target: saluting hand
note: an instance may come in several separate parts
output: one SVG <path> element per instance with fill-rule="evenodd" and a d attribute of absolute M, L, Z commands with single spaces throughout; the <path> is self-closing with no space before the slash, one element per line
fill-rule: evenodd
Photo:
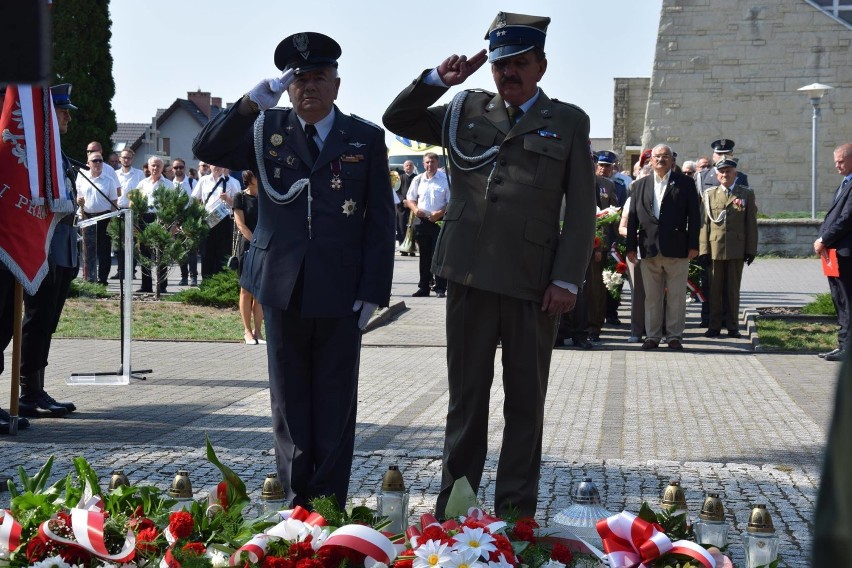
<path fill-rule="evenodd" d="M 468 60 L 467 56 L 454 54 L 447 58 L 438 66 L 437 71 L 442 81 L 448 86 L 458 85 L 464 82 L 467 78 L 478 70 L 487 60 L 487 51 L 483 49 Z"/>
<path fill-rule="evenodd" d="M 282 95 L 295 78 L 295 69 L 289 69 L 280 77 L 265 79 L 256 85 L 248 94 L 249 98 L 258 105 L 259 109 L 264 111 L 277 105 Z"/>

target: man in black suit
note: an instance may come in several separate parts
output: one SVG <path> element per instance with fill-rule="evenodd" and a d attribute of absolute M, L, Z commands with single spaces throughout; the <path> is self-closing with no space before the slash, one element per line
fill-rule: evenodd
<path fill-rule="evenodd" d="M 845 359 L 849 339 L 849 326 L 852 319 L 852 257 L 852 199 L 850 199 L 850 188 L 852 188 L 852 144 L 846 142 L 834 150 L 834 160 L 836 169 L 844 178 L 835 193 L 833 203 L 827 213 L 814 246 L 815 252 L 819 255 L 828 258 L 828 249 L 836 249 L 839 277 L 828 277 L 831 295 L 838 317 L 838 348 L 830 352 L 818 355 L 829 361 L 841 361 Z"/>
<path fill-rule="evenodd" d="M 275 50 L 275 65 L 285 73 L 280 78 L 263 80 L 228 111 L 220 114 L 197 136 L 192 150 L 200 159 L 236 170 L 251 169 L 259 181 L 258 222 L 243 267 L 241 285 L 262 303 L 266 327 L 270 390 L 277 470 L 290 505 L 308 506 L 311 498 L 333 494 L 342 508 L 346 503 L 354 445 L 361 332 L 378 306 L 388 305 L 392 281 L 395 217 L 383 129 L 354 116 L 342 113 L 334 104 L 341 83 L 337 70 L 341 49 L 337 42 L 321 33 L 307 32 L 286 37 Z M 286 88 L 294 109 L 274 108 Z"/>
<path fill-rule="evenodd" d="M 652 148 L 652 166 L 655 174 L 637 180 L 633 187 L 627 229 L 627 257 L 632 262 L 637 262 L 637 250 L 646 296 L 645 307 L 647 338 L 641 347 L 647 350 L 657 348 L 662 338 L 663 314 L 664 305 L 669 349 L 682 350 L 682 335 L 685 323 L 685 299 L 689 260 L 698 255 L 700 222 L 699 198 L 692 179 L 673 170 L 674 161 L 672 149 L 664 144 Z"/>

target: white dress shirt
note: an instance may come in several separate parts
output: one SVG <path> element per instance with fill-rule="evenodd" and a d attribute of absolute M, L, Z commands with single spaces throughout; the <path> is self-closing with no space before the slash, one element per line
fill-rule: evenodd
<path fill-rule="evenodd" d="M 129 200 L 127 195 L 132 189 L 136 189 L 145 178 L 144 172 L 139 169 L 131 167 L 129 171 L 124 173 L 123 169 L 114 170 L 121 188 L 121 194 L 118 199 L 118 206 L 121 208 L 129 208 Z"/>
<path fill-rule="evenodd" d="M 654 215 L 658 220 L 660 217 L 660 212 L 661 204 L 665 194 L 666 189 L 668 185 L 671 174 L 671 170 L 670 169 L 662 179 L 654 171 L 654 199 L 653 203 Z"/>
<path fill-rule="evenodd" d="M 213 173 L 200 178 L 193 188 L 192 197 L 201 201 L 207 209 L 209 203 L 212 208 L 211 200 L 219 200 L 220 196 L 223 191 L 233 200 L 234 196 L 241 191 L 240 185 L 234 177 L 227 177 L 224 185 L 219 181 L 224 177 L 214 178 Z M 228 207 L 229 214 L 232 208 Z M 215 191 L 215 196 L 211 194 Z"/>
<path fill-rule="evenodd" d="M 426 211 L 433 212 L 445 209 L 449 201 L 450 193 L 448 181 L 445 172 L 438 170 L 430 179 L 425 172 L 415 177 L 410 186 L 405 199 L 417 203 L 417 207 Z"/>
<path fill-rule="evenodd" d="M 114 172 L 111 167 L 106 166 L 98 177 L 87 176 L 88 180 L 81 175 L 77 177 L 76 185 L 78 196 L 86 199 L 82 210 L 87 214 L 108 212 L 112 210 L 112 203 L 118 200 L 118 196 L 117 191 L 119 187 L 117 179 L 106 173 L 108 169 Z M 93 185 L 97 186 L 97 189 Z"/>
<path fill-rule="evenodd" d="M 170 189 L 174 189 L 174 185 L 168 178 L 161 176 L 158 180 L 154 181 L 151 177 L 146 178 L 140 183 L 139 188 L 146 199 L 149 207 L 149 212 L 155 212 L 154 204 L 152 195 L 155 189 L 161 185 L 163 185 Z"/>

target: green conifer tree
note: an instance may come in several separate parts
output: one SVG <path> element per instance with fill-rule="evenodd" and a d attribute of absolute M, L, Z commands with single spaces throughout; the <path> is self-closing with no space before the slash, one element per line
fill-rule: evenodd
<path fill-rule="evenodd" d="M 85 162 L 85 146 L 91 141 L 98 141 L 103 145 L 106 159 L 112 148 L 110 137 L 117 129 L 115 113 L 111 101 L 115 94 L 115 85 L 112 74 L 113 60 L 110 50 L 111 22 L 109 15 L 109 0 L 54 0 L 52 4 L 53 57 L 51 84 L 72 83 L 71 101 L 80 110 L 72 111 L 73 118 L 67 134 L 62 135 L 62 149 L 72 157 Z"/>

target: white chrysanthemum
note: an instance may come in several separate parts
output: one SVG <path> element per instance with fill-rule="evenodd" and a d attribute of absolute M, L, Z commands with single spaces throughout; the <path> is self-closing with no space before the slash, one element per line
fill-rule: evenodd
<path fill-rule="evenodd" d="M 551 559 L 546 563 L 544 564 L 542 568 L 566 568 L 566 565 L 556 560 L 552 559 Z"/>
<path fill-rule="evenodd" d="M 461 551 L 454 553 L 450 561 L 447 565 L 447 568 L 486 568 L 479 560 L 479 556 L 476 551 L 472 549 Z"/>
<path fill-rule="evenodd" d="M 514 568 L 511 563 L 508 562 L 503 554 L 501 553 L 497 561 L 492 561 L 488 562 L 488 568 Z"/>
<path fill-rule="evenodd" d="M 206 549 L 205 555 L 211 560 L 213 568 L 224 568 L 228 566 L 229 562 L 229 555 L 223 551 L 211 546 Z"/>
<path fill-rule="evenodd" d="M 478 557 L 488 558 L 489 553 L 498 550 L 494 544 L 495 539 L 482 528 L 477 528 L 463 527 L 462 532 L 458 533 L 454 538 L 456 544 L 454 548 L 458 551 L 474 550 Z"/>
<path fill-rule="evenodd" d="M 73 568 L 64 559 L 59 556 L 53 556 L 45 559 L 32 565 L 31 568 Z"/>
<path fill-rule="evenodd" d="M 420 546 L 414 551 L 415 555 L 413 562 L 413 568 L 442 568 L 446 567 L 451 559 L 451 551 L 448 545 L 434 540 L 430 540 Z"/>

